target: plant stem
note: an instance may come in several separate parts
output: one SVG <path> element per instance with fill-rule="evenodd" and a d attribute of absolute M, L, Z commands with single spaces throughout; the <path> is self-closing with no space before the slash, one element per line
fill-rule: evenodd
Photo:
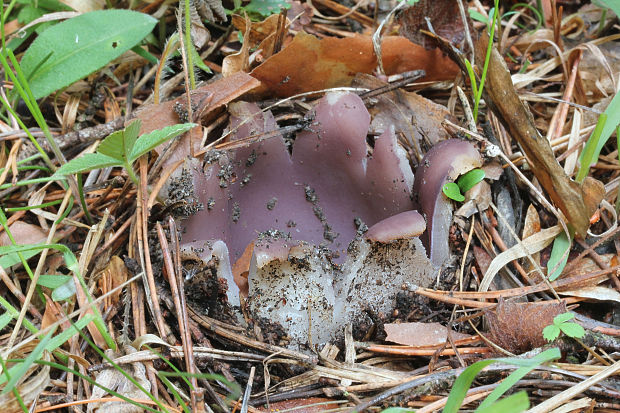
<path fill-rule="evenodd" d="M 191 51 L 192 44 L 191 43 L 191 23 L 190 4 L 190 0 L 185 0 L 184 16 L 185 20 L 185 34 L 184 38 L 185 46 L 185 51 L 187 59 L 187 66 L 188 74 L 190 81 L 190 88 L 195 90 L 195 77 L 194 70 L 193 57 Z"/>
<path fill-rule="evenodd" d="M 139 180 L 133 169 L 133 166 L 127 161 L 125 161 L 124 165 L 126 172 L 127 170 L 128 175 L 133 182 L 134 182 L 137 188 L 140 184 Z"/>
<path fill-rule="evenodd" d="M 475 122 L 477 120 L 478 110 L 484 87 L 485 80 L 491 55 L 493 45 L 493 41 L 495 30 L 495 24 L 498 18 L 499 9 L 498 11 L 499 2 L 498 0 L 494 0 L 495 5 L 492 22 L 490 22 L 489 33 L 489 40 L 487 49 L 482 73 L 480 83 L 478 87 L 478 93 L 475 97 L 475 102 L 473 114 Z"/>

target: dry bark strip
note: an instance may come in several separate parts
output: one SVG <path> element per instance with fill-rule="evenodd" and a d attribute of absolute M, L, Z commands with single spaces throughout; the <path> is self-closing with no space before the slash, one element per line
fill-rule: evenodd
<path fill-rule="evenodd" d="M 484 89 L 485 101 L 506 127 L 522 149 L 529 162 L 531 169 L 551 199 L 560 209 L 567 218 L 570 224 L 578 235 L 584 237 L 589 226 L 589 220 L 605 193 L 603 185 L 600 181 L 589 177 L 581 184 L 574 181 L 567 175 L 555 157 L 548 140 L 539 133 L 534 124 L 533 118 L 529 109 L 520 99 L 513 85 L 510 73 L 503 59 L 497 50 L 493 48 L 490 57 Z M 489 38 L 485 31 L 475 44 L 475 57 L 477 62 L 481 63 L 485 61 Z"/>

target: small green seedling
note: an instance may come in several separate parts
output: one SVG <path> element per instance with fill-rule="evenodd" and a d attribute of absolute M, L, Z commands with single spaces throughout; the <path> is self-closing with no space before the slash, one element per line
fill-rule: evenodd
<path fill-rule="evenodd" d="M 582 326 L 574 322 L 567 321 L 574 318 L 574 314 L 570 312 L 566 312 L 558 315 L 553 319 L 553 324 L 546 326 L 543 330 L 543 337 L 550 342 L 558 338 L 561 332 L 572 338 L 583 338 L 585 334 L 585 331 Z"/>
<path fill-rule="evenodd" d="M 125 168 L 129 176 L 135 184 L 140 184 L 133 168 L 133 164 L 138 158 L 147 153 L 159 145 L 193 128 L 196 124 L 188 123 L 169 126 L 138 137 L 142 121 L 136 120 L 122 130 L 113 133 L 103 140 L 95 153 L 86 154 L 67 163 L 57 170 L 55 175 L 66 175 L 84 172 L 99 168 L 121 166 Z"/>
<path fill-rule="evenodd" d="M 442 191 L 447 197 L 458 202 L 461 202 L 465 200 L 463 193 L 468 191 L 485 178 L 485 172 L 481 169 L 474 169 L 462 175 L 458 178 L 456 183 L 452 182 L 444 184 Z"/>

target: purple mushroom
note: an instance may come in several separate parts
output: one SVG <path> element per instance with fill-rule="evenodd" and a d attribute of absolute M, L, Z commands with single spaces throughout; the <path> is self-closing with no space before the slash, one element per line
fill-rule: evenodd
<path fill-rule="evenodd" d="M 354 93 L 328 93 L 306 117 L 309 126 L 296 136 L 289 150 L 283 137 L 279 135 L 234 150 L 207 153 L 203 167 L 192 165 L 195 196 L 205 207 L 184 223 L 183 246 L 206 262 L 215 258 L 219 277 L 227 280 L 229 304 L 239 306 L 239 289 L 233 279 L 231 268 L 252 242 L 254 246 L 248 277 L 249 290 L 248 301 L 253 316 L 281 324 L 297 345 L 305 345 L 310 335 L 313 343 L 323 343 L 336 337 L 345 323 L 353 321 L 367 309 L 382 313 L 392 310 L 396 296 L 404 284 L 430 286 L 436 273 L 418 236 L 423 233 L 426 225 L 421 215 L 414 210 L 412 190 L 414 179 L 405 151 L 398 143 L 391 127 L 375 140 L 371 149 L 366 140 L 371 118 L 361 99 Z M 277 126 L 270 112 L 263 113 L 255 104 L 241 102 L 230 104 L 232 141 L 275 131 Z M 425 171 L 422 179 L 431 183 L 430 194 L 451 175 L 453 168 L 448 164 L 437 174 Z M 430 209 L 427 195 L 419 199 L 432 229 L 439 230 L 439 210 Z M 462 142 L 461 152 L 477 152 L 469 143 Z M 457 141 L 448 141 L 448 152 L 458 147 Z"/>
<path fill-rule="evenodd" d="M 422 160 L 416 174 L 413 190 L 417 196 L 419 205 L 427 221 L 427 231 L 422 237 L 424 244 L 428 248 L 431 261 L 436 267 L 442 266 L 448 259 L 450 255 L 450 249 L 448 241 L 449 228 L 452 221 L 452 202 L 442 193 L 442 188 L 445 183 L 454 180 L 460 175 L 482 165 L 482 159 L 477 149 L 468 142 L 455 139 L 450 139 L 438 143 L 429 150 Z"/>

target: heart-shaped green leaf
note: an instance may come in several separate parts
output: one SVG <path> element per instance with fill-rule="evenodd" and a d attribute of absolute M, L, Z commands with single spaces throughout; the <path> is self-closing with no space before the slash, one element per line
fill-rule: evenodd
<path fill-rule="evenodd" d="M 21 66 L 36 99 L 41 98 L 59 89 L 67 86 L 99 69 L 139 43 L 155 26 L 157 20 L 146 14 L 128 10 L 100 10 L 82 14 L 51 27 L 39 35 L 27 50 L 21 62 Z"/>
<path fill-rule="evenodd" d="M 464 193 L 468 191 L 474 186 L 483 180 L 485 176 L 485 172 L 481 169 L 474 169 L 469 171 L 458 178 L 457 183 L 462 193 Z"/>
<path fill-rule="evenodd" d="M 442 189 L 443 193 L 449 198 L 458 202 L 461 202 L 465 200 L 465 197 L 461 194 L 459 186 L 455 183 L 454 182 L 450 182 L 443 185 Z"/>

